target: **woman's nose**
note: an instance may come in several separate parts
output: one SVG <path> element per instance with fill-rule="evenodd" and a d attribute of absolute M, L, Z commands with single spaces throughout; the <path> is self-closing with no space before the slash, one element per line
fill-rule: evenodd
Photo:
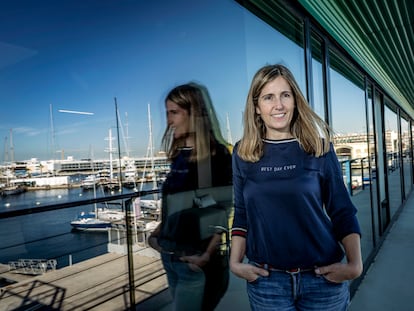
<path fill-rule="evenodd" d="M 275 97 L 273 101 L 273 106 L 277 109 L 279 110 L 283 108 L 282 100 L 280 98 L 276 97 Z"/>

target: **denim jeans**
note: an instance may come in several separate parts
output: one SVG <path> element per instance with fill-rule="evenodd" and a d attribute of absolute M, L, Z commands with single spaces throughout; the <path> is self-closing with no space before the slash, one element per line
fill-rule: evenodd
<path fill-rule="evenodd" d="M 161 254 L 162 261 L 165 269 L 171 294 L 173 299 L 174 310 L 181 311 L 188 311 L 201 310 L 202 306 L 205 282 L 205 275 L 202 269 L 194 265 L 190 265 L 187 263 L 179 261 L 168 254 Z"/>
<path fill-rule="evenodd" d="M 343 311 L 347 310 L 350 298 L 349 293 L 348 282 L 340 283 L 333 283 L 327 280 L 322 276 L 315 275 L 313 271 L 290 274 L 285 272 L 273 271 L 269 271 L 269 277 L 260 277 L 255 281 L 247 283 L 247 290 L 252 311 L 273 311 L 277 310 L 282 311 Z"/>

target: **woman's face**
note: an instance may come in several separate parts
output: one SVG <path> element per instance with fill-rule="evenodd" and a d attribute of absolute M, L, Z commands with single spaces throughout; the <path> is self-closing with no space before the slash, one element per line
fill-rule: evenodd
<path fill-rule="evenodd" d="M 259 114 L 265 125 L 266 129 L 266 139 L 282 139 L 291 138 L 290 125 L 294 115 L 295 103 L 294 97 L 290 86 L 286 80 L 280 76 L 266 84 L 259 95 L 258 104 L 256 108 L 256 113 Z"/>
<path fill-rule="evenodd" d="M 189 124 L 190 119 L 188 111 L 182 108 L 171 100 L 167 100 L 166 103 L 167 123 L 170 128 L 174 129 L 174 138 L 178 138 L 186 135 L 189 131 Z"/>

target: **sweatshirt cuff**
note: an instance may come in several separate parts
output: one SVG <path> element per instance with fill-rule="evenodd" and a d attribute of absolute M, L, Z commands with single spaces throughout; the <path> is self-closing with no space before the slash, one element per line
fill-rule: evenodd
<path fill-rule="evenodd" d="M 236 227 L 232 228 L 231 232 L 231 236 L 240 236 L 246 238 L 247 234 L 247 230 L 243 228 L 239 228 Z"/>

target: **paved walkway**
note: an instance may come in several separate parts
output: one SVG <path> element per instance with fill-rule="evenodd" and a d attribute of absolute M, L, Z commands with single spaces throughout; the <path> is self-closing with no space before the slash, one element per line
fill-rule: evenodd
<path fill-rule="evenodd" d="M 391 229 L 374 261 L 371 265 L 355 294 L 351 302 L 350 311 L 387 311 L 391 310 L 406 311 L 410 311 L 414 310 L 413 302 L 414 292 L 413 286 L 414 274 L 414 270 L 412 267 L 414 263 L 414 194 L 411 194 L 396 222 L 392 225 Z"/>

